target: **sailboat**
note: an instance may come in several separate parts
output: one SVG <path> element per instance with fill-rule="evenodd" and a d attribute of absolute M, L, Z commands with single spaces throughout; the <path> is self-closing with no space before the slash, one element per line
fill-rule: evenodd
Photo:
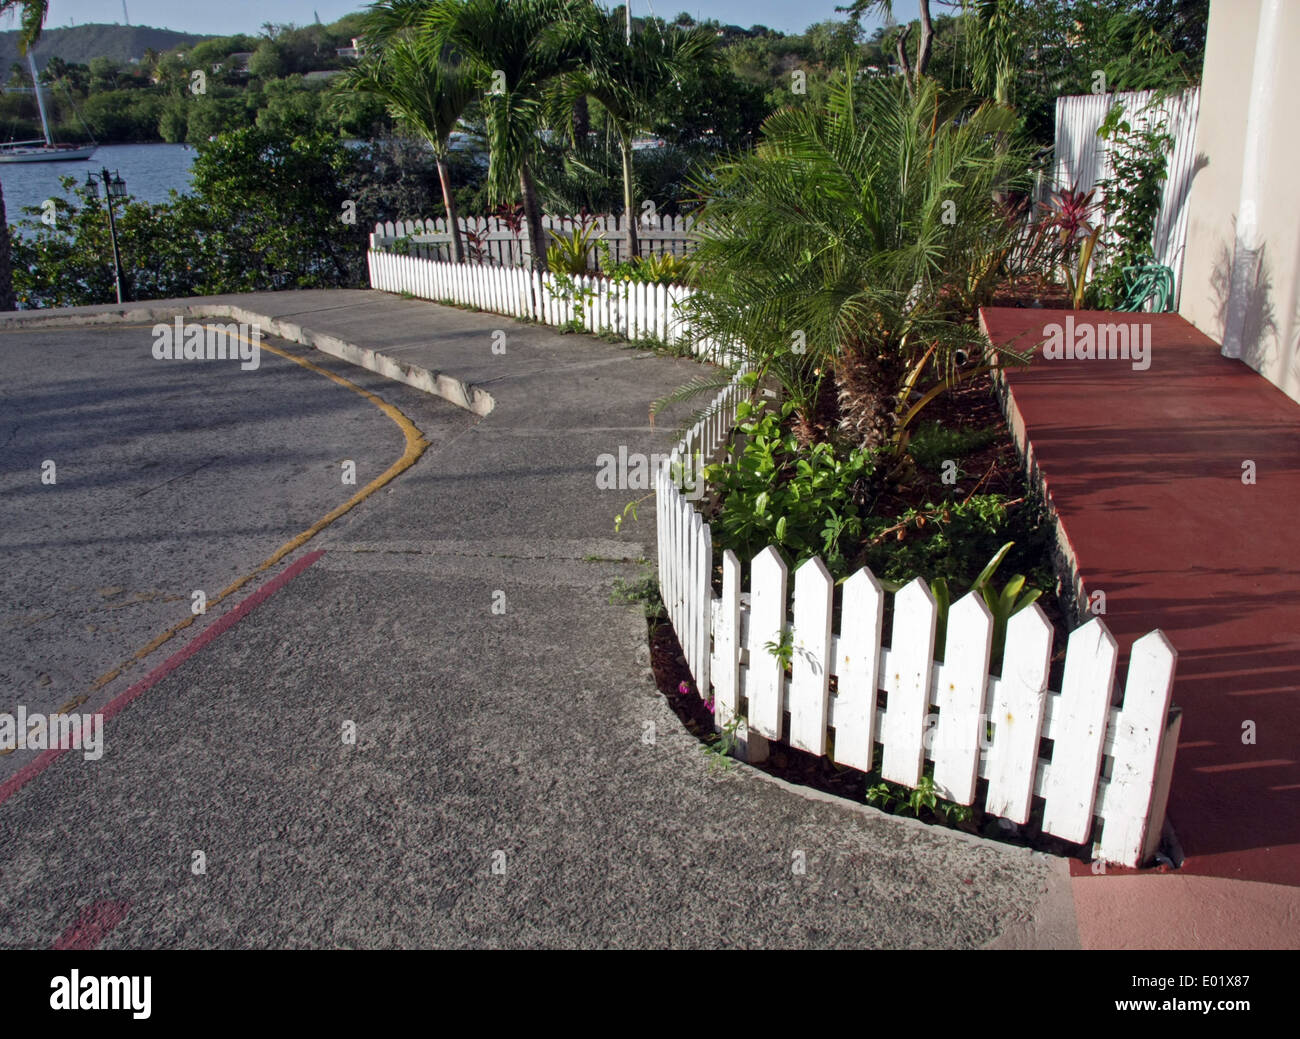
<path fill-rule="evenodd" d="M 46 111 L 33 56 L 30 50 L 27 55 L 43 131 L 43 139 L 0 144 L 0 163 L 70 161 L 89 159 L 95 153 L 96 145 L 77 145 L 55 144 L 51 138 Z"/>

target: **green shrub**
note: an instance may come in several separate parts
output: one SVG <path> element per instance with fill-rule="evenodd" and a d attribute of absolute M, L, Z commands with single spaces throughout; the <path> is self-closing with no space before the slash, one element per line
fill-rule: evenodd
<path fill-rule="evenodd" d="M 1008 556 L 1012 565 L 1038 580 L 1049 578 L 1043 564 L 1046 530 L 1035 504 L 1023 503 L 1009 509 L 1004 494 L 976 495 L 962 502 L 929 503 L 919 508 L 909 508 L 895 517 L 873 518 L 867 533 L 870 544 L 865 553 L 865 563 L 880 579 L 903 583 L 919 575 L 931 581 L 942 578 L 953 586 L 954 598 L 968 590 L 978 574 L 1006 541 L 1015 541 L 1015 547 Z"/>
<path fill-rule="evenodd" d="M 552 230 L 549 233 L 552 240 L 547 251 L 547 264 L 553 274 L 582 275 L 588 272 L 591 241 L 596 229 L 594 223 L 574 228 L 571 234 L 565 235 Z"/>
<path fill-rule="evenodd" d="M 940 470 L 945 460 L 958 460 L 996 440 L 999 434 L 997 427 L 990 427 L 967 429 L 951 429 L 935 423 L 928 423 L 921 426 L 908 443 L 908 452 L 919 467 L 933 471 Z"/>
<path fill-rule="evenodd" d="M 828 442 L 801 449 L 794 434 L 782 429 L 782 421 L 795 410 L 789 402 L 778 412 L 761 405 L 742 403 L 737 413 L 738 430 L 747 440 L 739 452 L 733 443 L 727 461 L 707 467 L 704 478 L 722 494 L 719 512 L 712 522 L 718 542 L 747 560 L 771 543 L 777 546 L 794 566 L 814 555 L 819 555 L 833 574 L 846 570 L 845 548 L 851 550 L 864 528 L 859 499 L 863 488 L 875 469 L 875 453 L 856 448 L 845 455 Z"/>

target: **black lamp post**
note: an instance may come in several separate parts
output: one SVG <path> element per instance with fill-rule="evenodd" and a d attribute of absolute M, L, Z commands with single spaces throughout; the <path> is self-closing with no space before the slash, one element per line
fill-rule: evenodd
<path fill-rule="evenodd" d="M 104 183 L 112 248 L 117 301 L 120 305 L 124 300 L 123 277 L 116 235 L 113 200 L 126 197 L 126 186 L 124 181 L 116 171 L 111 175 L 104 167 L 98 177 Z M 99 194 L 99 188 L 95 175 L 90 173 L 84 186 L 89 195 L 97 199 Z"/>

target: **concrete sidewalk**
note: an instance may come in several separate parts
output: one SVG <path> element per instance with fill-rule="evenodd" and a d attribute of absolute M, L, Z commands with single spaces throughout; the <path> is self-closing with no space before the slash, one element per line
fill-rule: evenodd
<path fill-rule="evenodd" d="M 612 518 L 639 491 L 598 491 L 597 460 L 602 453 L 665 451 L 675 426 L 648 427 L 648 403 L 699 372 L 694 364 L 468 312 L 366 292 L 304 292 L 150 304 L 133 321 L 232 305 L 361 352 L 354 357 L 384 369 L 391 358 L 411 384 L 429 383 L 488 414 L 302 547 L 298 572 L 231 628 L 162 677 L 107 726 L 104 758 L 93 765 L 67 755 L 0 805 L 0 945 L 47 947 L 98 906 L 118 906 L 104 947 L 175 946 L 957 947 L 1077 944 L 1063 862 L 791 788 L 739 764 L 719 772 L 654 687 L 640 608 L 608 602 L 614 580 L 637 578 L 654 557 L 653 509 L 615 537 Z M 412 390 L 394 383 L 380 394 L 416 418 Z M 112 307 L 64 314 L 76 322 L 111 320 Z M 340 738 L 347 722 L 356 726 L 355 746 Z M 192 872 L 199 851 L 207 873 Z"/>

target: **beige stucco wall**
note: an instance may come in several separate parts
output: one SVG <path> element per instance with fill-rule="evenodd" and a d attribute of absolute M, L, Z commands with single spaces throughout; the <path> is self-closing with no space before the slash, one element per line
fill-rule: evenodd
<path fill-rule="evenodd" d="M 1212 0 L 1195 151 L 1204 165 L 1195 178 L 1191 191 L 1179 313 L 1300 402 L 1300 0 Z M 1255 232 L 1249 225 L 1249 203 L 1255 203 Z"/>

